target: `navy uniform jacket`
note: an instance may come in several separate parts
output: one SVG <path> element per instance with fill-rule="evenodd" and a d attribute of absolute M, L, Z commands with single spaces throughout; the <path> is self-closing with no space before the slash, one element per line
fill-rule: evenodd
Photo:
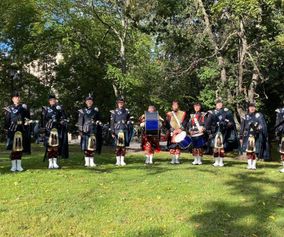
<path fill-rule="evenodd" d="M 63 158 L 67 158 L 69 157 L 68 144 L 68 140 L 67 121 L 67 117 L 65 113 L 64 109 L 61 105 L 55 104 L 57 105 L 49 106 L 43 106 L 42 108 L 41 121 L 41 127 L 44 129 L 45 133 L 45 142 L 46 148 L 48 145 L 48 141 L 50 133 L 50 131 L 54 128 L 58 129 L 59 141 L 59 155 L 63 157 Z"/>
<path fill-rule="evenodd" d="M 22 132 L 23 140 L 23 152 L 30 152 L 30 134 L 29 129 L 30 129 L 29 125 L 25 125 L 26 119 L 29 120 L 30 118 L 30 113 L 28 109 L 26 104 L 19 104 L 18 106 L 14 105 L 10 105 L 10 106 L 4 108 L 5 114 L 5 126 L 4 126 L 8 133 L 7 134 L 7 147 L 6 145 L 7 150 L 11 150 L 13 145 L 13 141 L 15 132 L 18 131 Z"/>
<path fill-rule="evenodd" d="M 243 141 L 242 149 L 243 153 L 246 150 L 249 136 L 252 135 L 255 137 L 256 155 L 260 158 L 265 159 L 269 159 L 269 155 L 268 134 L 267 127 L 263 114 L 257 112 L 255 113 L 249 113 L 247 114 L 243 117 L 241 122 L 240 137 Z"/>
<path fill-rule="evenodd" d="M 219 110 L 213 110 L 209 120 L 206 123 L 206 127 L 207 131 L 211 133 L 212 140 L 211 141 L 211 146 L 215 145 L 214 144 L 214 139 L 217 132 L 221 132 L 223 136 L 224 142 L 224 147 L 225 151 L 229 151 L 238 148 L 238 141 L 235 123 L 233 117 L 233 116 L 230 110 L 226 108 L 223 108 Z"/>
<path fill-rule="evenodd" d="M 87 149 L 88 140 L 91 135 L 95 135 L 96 137 L 96 149 L 99 154 L 101 152 L 102 140 L 102 128 L 100 124 L 100 115 L 99 111 L 97 107 L 93 107 L 87 108 L 88 107 L 81 109 L 78 111 L 79 113 L 77 126 L 79 131 L 82 135 L 81 140 L 81 147 L 82 151 Z"/>
<path fill-rule="evenodd" d="M 131 138 L 131 134 L 130 127 L 131 127 L 130 114 L 129 110 L 126 108 L 120 108 L 122 109 L 116 108 L 115 110 L 109 111 L 111 112 L 110 125 L 111 132 L 116 135 L 120 132 L 118 131 L 123 131 L 125 135 L 125 145 L 128 146 L 130 142 Z"/>

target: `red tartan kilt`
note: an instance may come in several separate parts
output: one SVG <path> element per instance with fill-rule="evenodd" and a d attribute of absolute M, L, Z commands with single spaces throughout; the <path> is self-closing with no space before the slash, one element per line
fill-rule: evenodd
<path fill-rule="evenodd" d="M 151 151 L 160 152 L 159 137 L 153 136 L 146 136 L 145 133 L 142 137 L 142 142 L 141 146 L 143 151 Z"/>

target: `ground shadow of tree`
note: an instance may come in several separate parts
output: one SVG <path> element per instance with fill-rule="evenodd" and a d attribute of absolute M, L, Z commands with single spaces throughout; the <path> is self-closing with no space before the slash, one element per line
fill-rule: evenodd
<path fill-rule="evenodd" d="M 256 173 L 241 173 L 243 174 L 234 175 L 233 179 L 223 184 L 230 186 L 231 193 L 230 194 L 234 196 L 239 195 L 241 200 L 237 202 L 225 201 L 215 201 L 206 203 L 204 209 L 207 210 L 200 214 L 192 216 L 188 221 L 193 222 L 199 227 L 195 231 L 196 236 L 265 236 L 275 236 L 267 226 L 267 222 L 272 222 L 277 208 L 284 207 L 284 201 L 283 197 L 284 189 L 284 183 L 283 179 L 278 181 L 273 180 L 267 177 L 261 177 Z M 267 192 L 264 185 L 271 185 L 278 191 L 271 193 Z"/>

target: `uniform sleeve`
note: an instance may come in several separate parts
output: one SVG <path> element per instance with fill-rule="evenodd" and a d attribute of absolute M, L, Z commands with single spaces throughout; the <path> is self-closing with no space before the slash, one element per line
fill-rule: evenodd
<path fill-rule="evenodd" d="M 241 118 L 240 134 L 240 139 L 243 139 L 245 127 L 245 119 L 243 118 Z"/>
<path fill-rule="evenodd" d="M 97 111 L 96 119 L 97 121 L 101 121 L 101 115 L 100 111 Z"/>
<path fill-rule="evenodd" d="M 115 126 L 115 112 L 113 111 L 111 111 L 110 118 L 110 128 L 113 133 L 114 133 L 115 129 L 114 130 Z"/>
<path fill-rule="evenodd" d="M 213 116 L 211 112 L 207 112 L 205 116 L 204 117 L 204 125 L 206 130 L 208 134 L 211 134 L 212 128 L 211 129 L 212 123 L 212 118 Z"/>
<path fill-rule="evenodd" d="M 276 128 L 276 132 L 279 133 L 277 132 L 281 132 L 281 126 L 279 126 L 278 125 L 282 122 L 282 114 L 279 112 L 278 111 L 276 115 L 276 119 L 275 126 L 277 126 L 279 127 Z"/>
<path fill-rule="evenodd" d="M 229 110 L 226 114 L 226 119 L 230 121 L 229 122 L 233 125 L 235 125 L 235 123 L 232 112 L 230 111 Z"/>
<path fill-rule="evenodd" d="M 128 109 L 127 111 L 127 121 L 130 121 L 131 115 Z"/>
<path fill-rule="evenodd" d="M 4 120 L 4 128 L 8 130 L 11 122 L 10 116 L 10 112 L 6 110 L 5 109 Z"/>
<path fill-rule="evenodd" d="M 46 117 L 45 119 L 46 115 L 45 117 L 46 112 L 45 107 L 42 107 L 41 115 L 40 124 L 41 128 L 44 128 L 46 123 Z"/>
<path fill-rule="evenodd" d="M 30 120 L 31 116 L 30 118 L 30 108 L 28 107 L 27 106 L 24 110 L 24 118 L 26 118 Z"/>
<path fill-rule="evenodd" d="M 266 136 L 268 134 L 266 121 L 264 115 L 262 114 L 260 114 L 260 119 L 259 117 L 260 121 L 260 126 L 261 124 L 260 131 Z"/>
<path fill-rule="evenodd" d="M 67 116 L 64 108 L 63 107 L 62 105 L 61 107 L 61 120 L 66 120 L 67 118 Z"/>
<path fill-rule="evenodd" d="M 84 117 L 83 113 L 80 109 L 78 112 L 78 124 L 77 122 L 78 126 L 78 129 L 81 133 L 83 131 Z"/>

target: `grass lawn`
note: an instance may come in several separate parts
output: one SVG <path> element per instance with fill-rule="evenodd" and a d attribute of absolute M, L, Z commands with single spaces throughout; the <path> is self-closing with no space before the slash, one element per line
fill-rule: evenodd
<path fill-rule="evenodd" d="M 23 158 L 23 166 L 26 170 L 21 173 L 11 173 L 7 153 L 1 145 L 0 165 L 0 236 L 132 236 L 260 236 L 284 236 L 284 174 L 279 173 L 280 164 L 276 162 L 258 162 L 258 168 L 255 172 L 246 170 L 246 162 L 227 158 L 223 168 L 213 168 L 211 157 L 206 157 L 203 166 L 191 166 L 192 158 L 190 154 L 182 154 L 182 165 L 173 166 L 169 164 L 169 154 L 164 152 L 158 154 L 154 166 L 145 166 L 143 154 L 139 152 L 128 154 L 126 161 L 129 164 L 125 167 L 114 167 L 115 159 L 112 151 L 106 151 L 95 159 L 99 166 L 95 168 L 84 168 L 82 154 L 77 146 L 71 146 L 71 159 L 61 161 L 62 169 L 56 170 L 47 170 L 47 163 L 42 163 L 43 148 L 39 146 L 34 146 L 32 155 Z"/>

